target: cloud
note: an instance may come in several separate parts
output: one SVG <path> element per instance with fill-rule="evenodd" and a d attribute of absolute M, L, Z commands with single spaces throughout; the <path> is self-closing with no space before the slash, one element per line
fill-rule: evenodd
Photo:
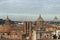
<path fill-rule="evenodd" d="M 42 15 L 45 15 L 46 14 L 46 17 L 47 15 L 51 15 L 54 14 L 54 15 L 57 14 L 58 15 L 60 12 L 59 10 L 60 10 L 60 0 L 0 0 L 0 14 L 2 15 L 3 14 L 7 15 L 8 14 L 10 15 L 10 14 L 14 14 L 15 13 L 15 14 L 42 14 Z M 58 13 L 58 14 L 57 13 Z"/>

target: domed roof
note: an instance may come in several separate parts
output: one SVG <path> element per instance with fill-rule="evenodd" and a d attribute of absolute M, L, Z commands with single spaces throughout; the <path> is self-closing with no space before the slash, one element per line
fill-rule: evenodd
<path fill-rule="evenodd" d="M 53 22 L 58 22 L 60 20 L 55 16 L 53 20 Z"/>
<path fill-rule="evenodd" d="M 40 15 L 37 21 L 43 21 L 43 18 L 40 16 L 42 15 Z"/>
<path fill-rule="evenodd" d="M 5 24 L 10 24 L 10 20 L 7 15 L 7 18 L 5 20 Z"/>
<path fill-rule="evenodd" d="M 5 21 L 9 21 L 10 20 L 8 16 L 7 17 Z"/>

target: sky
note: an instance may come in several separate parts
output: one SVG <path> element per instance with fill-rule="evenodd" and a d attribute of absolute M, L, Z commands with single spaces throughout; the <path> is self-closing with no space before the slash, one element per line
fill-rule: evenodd
<path fill-rule="evenodd" d="M 36 20 L 40 14 L 43 18 L 43 19 L 50 20 L 54 18 L 54 16 L 58 16 L 56 17 L 60 18 L 60 0 L 0 0 L 0 18 L 1 18 L 5 19 L 7 15 L 8 17 L 9 15 L 9 18 L 13 20 L 18 20 L 16 19 L 21 20 Z"/>

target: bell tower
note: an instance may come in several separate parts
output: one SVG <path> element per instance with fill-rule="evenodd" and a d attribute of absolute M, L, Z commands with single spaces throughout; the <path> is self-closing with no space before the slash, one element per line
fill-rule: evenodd
<path fill-rule="evenodd" d="M 27 39 L 25 40 L 31 40 L 32 34 L 32 22 L 31 21 L 28 21 L 24 22 L 24 34 L 25 34 Z"/>

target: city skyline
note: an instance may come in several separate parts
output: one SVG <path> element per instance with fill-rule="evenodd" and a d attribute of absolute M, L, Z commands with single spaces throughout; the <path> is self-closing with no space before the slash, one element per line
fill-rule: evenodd
<path fill-rule="evenodd" d="M 1 19 L 5 20 L 7 17 L 8 16 L 9 19 L 13 21 L 37 21 L 39 17 L 40 19 L 40 17 L 45 21 L 51 21 L 55 20 L 60 21 L 60 18 L 56 16 L 51 17 L 49 18 L 45 16 L 44 18 L 42 15 L 33 15 L 29 14 L 25 15 L 26 14 L 22 15 L 24 14 L 16 15 L 18 14 L 14 15 L 7 15 L 0 16 L 0 20 Z"/>

